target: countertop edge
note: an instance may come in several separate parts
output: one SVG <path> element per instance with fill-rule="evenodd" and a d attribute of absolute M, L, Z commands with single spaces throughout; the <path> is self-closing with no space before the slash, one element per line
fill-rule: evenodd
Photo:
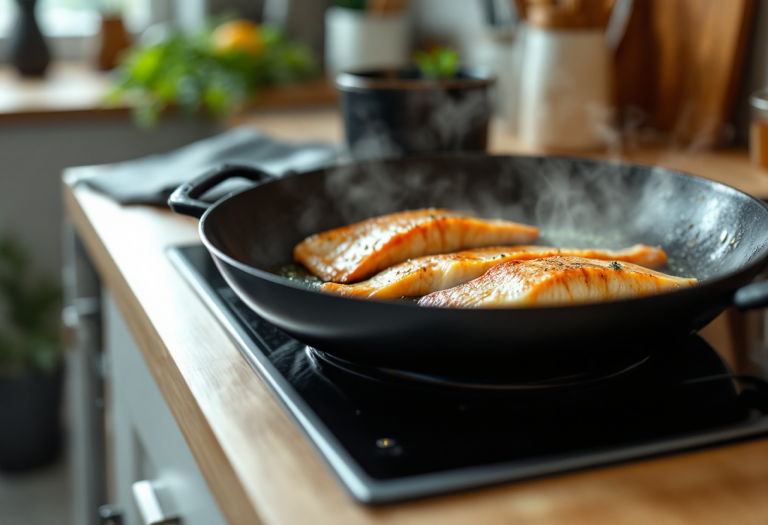
<path fill-rule="evenodd" d="M 62 187 L 66 217 L 71 221 L 84 245 L 106 288 L 110 291 L 142 353 L 143 357 L 178 424 L 222 513 L 232 525 L 258 524 L 263 522 L 243 487 L 242 481 L 237 474 L 215 435 L 208 420 L 194 400 L 194 396 L 183 376 L 150 319 L 140 303 L 80 204 L 65 176 Z M 196 436 L 192 440 L 187 436 Z"/>

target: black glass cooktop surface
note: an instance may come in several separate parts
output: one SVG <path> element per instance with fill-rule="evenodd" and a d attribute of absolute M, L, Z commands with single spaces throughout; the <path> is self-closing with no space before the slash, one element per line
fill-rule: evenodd
<path fill-rule="evenodd" d="M 614 365 L 591 373 L 522 385 L 495 380 L 431 376 L 403 371 L 362 367 L 336 359 L 331 352 L 310 348 L 255 315 L 228 287 L 203 246 L 172 248 L 168 255 L 222 323 L 257 374 L 267 384 L 354 498 L 366 503 L 385 503 L 673 452 L 735 440 L 768 432 L 768 388 L 759 378 L 733 377 L 717 353 L 696 335 L 655 353 L 641 361 Z"/>

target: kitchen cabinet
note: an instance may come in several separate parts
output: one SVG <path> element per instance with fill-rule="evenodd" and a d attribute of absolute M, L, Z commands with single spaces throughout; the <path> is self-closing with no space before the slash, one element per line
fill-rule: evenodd
<path fill-rule="evenodd" d="M 143 525 L 132 486 L 141 481 L 149 481 L 165 516 L 177 516 L 186 525 L 225 525 L 224 520 L 176 423 L 110 293 L 103 290 L 78 237 L 70 228 L 66 228 L 65 281 L 67 307 L 64 312 L 64 322 L 73 329 L 68 356 L 68 392 L 71 426 L 70 448 L 75 466 L 76 524 L 95 525 L 101 522 L 98 515 L 99 506 L 109 500 L 113 511 L 121 516 L 121 525 Z"/>
<path fill-rule="evenodd" d="M 109 402 L 107 414 L 112 437 L 110 455 L 112 468 L 111 481 L 114 485 L 114 504 L 124 511 L 123 525 L 142 525 L 133 491 L 134 482 L 150 481 L 158 498 L 162 512 L 167 516 L 177 516 L 184 525 L 225 525 L 225 521 L 216 504 L 185 440 L 109 292 L 104 292 L 103 311 L 106 357 L 107 398 Z"/>

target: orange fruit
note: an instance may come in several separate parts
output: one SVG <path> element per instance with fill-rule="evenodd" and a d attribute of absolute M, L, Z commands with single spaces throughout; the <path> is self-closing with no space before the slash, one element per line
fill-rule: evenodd
<path fill-rule="evenodd" d="M 264 44 L 260 34 L 258 25 L 250 20 L 239 19 L 226 22 L 218 26 L 213 32 L 211 37 L 213 48 L 217 51 L 223 53 L 230 52 L 236 50 L 245 52 L 256 55 L 260 54 L 263 49 Z"/>

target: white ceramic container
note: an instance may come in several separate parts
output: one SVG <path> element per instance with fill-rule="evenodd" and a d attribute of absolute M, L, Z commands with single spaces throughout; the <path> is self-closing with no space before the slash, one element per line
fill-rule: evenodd
<path fill-rule="evenodd" d="M 593 150 L 603 148 L 610 134 L 611 110 L 610 54 L 605 44 L 603 31 L 598 29 L 546 29 L 530 27 L 526 31 L 525 52 L 523 60 L 520 83 L 519 134 L 524 144 L 535 148 L 571 150 Z"/>
<path fill-rule="evenodd" d="M 405 66 L 409 62 L 410 36 L 407 12 L 403 11 L 385 15 L 375 15 L 364 11 L 335 7 L 326 10 L 325 60 L 326 70 L 332 74 L 345 71 Z"/>

